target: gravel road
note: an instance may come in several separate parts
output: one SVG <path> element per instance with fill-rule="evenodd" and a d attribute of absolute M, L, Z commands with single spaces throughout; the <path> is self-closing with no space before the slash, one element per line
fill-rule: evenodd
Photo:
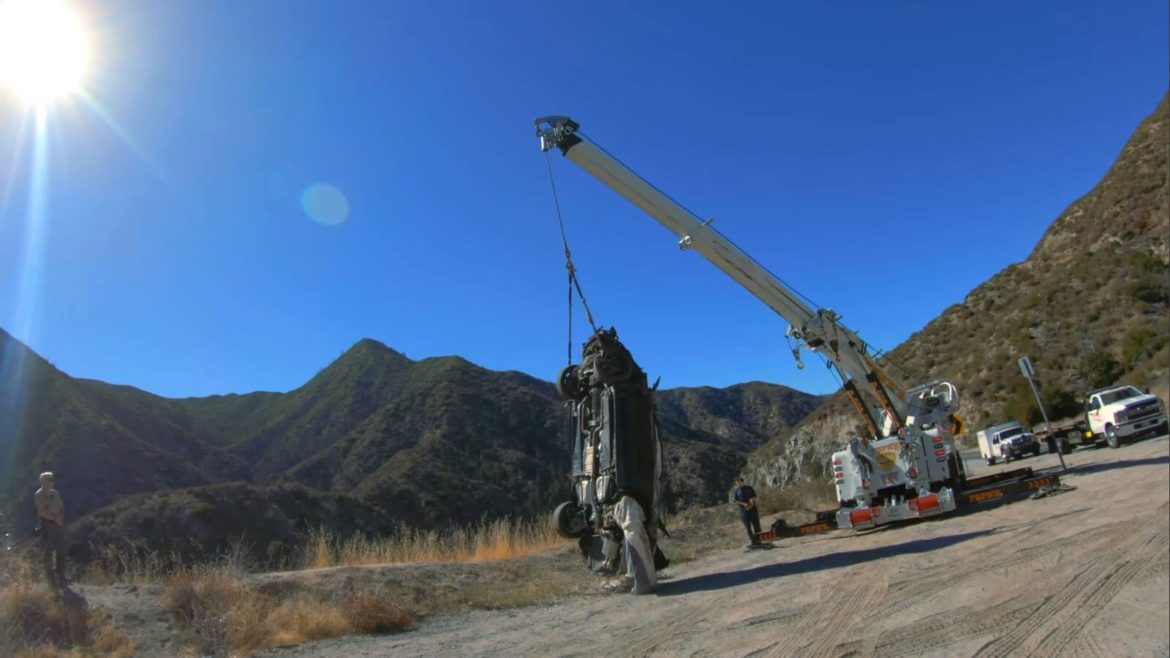
<path fill-rule="evenodd" d="M 1170 648 L 1170 440 L 1160 437 L 1114 449 L 1081 450 L 1065 458 L 1071 470 L 1062 479 L 1077 490 L 1037 500 L 1027 500 L 925 522 L 855 534 L 844 531 L 780 542 L 771 550 L 750 552 L 736 548 L 668 569 L 656 595 L 641 596 L 601 593 L 571 596 L 546 606 L 495 612 L 477 612 L 434 618 L 408 633 L 317 642 L 276 652 L 282 656 L 464 656 L 513 655 L 820 656 L 919 655 L 1166 656 Z M 1011 467 L 1056 467 L 1055 454 L 1011 463 Z M 976 475 L 1004 469 L 973 464 Z"/>

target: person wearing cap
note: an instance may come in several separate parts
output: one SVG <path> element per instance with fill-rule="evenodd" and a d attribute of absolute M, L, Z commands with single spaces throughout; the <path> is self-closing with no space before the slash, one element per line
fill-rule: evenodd
<path fill-rule="evenodd" d="M 66 584 L 65 571 L 65 557 L 64 506 L 60 493 L 55 489 L 55 479 L 52 472 L 45 472 L 40 475 L 40 489 L 35 493 L 34 498 L 39 518 L 40 536 L 45 573 L 50 586 L 63 588 Z"/>
<path fill-rule="evenodd" d="M 734 482 L 733 501 L 737 505 L 740 516 L 748 535 L 751 546 L 756 546 L 761 543 L 758 539 L 761 529 L 759 513 L 757 506 L 757 496 L 754 488 L 744 483 L 743 477 L 735 477 Z"/>

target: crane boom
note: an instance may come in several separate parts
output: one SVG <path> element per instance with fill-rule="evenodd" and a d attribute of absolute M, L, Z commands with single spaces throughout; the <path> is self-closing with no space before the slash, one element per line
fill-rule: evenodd
<path fill-rule="evenodd" d="M 694 249 L 789 323 L 788 334 L 797 340 L 796 357 L 800 368 L 799 346 L 803 344 L 806 348 L 825 356 L 840 376 L 851 401 L 873 436 L 885 434 L 858 394 L 858 381 L 864 383 L 892 423 L 889 432 L 900 430 L 910 409 L 905 393 L 890 376 L 879 368 L 866 343 L 854 332 L 838 322 L 839 316 L 830 309 L 811 307 L 794 291 L 713 227 L 710 220 L 703 221 L 580 134 L 578 124 L 567 117 L 551 116 L 535 120 L 543 152 L 556 147 L 567 158 L 651 216 L 680 238 L 679 245 L 682 250 Z"/>

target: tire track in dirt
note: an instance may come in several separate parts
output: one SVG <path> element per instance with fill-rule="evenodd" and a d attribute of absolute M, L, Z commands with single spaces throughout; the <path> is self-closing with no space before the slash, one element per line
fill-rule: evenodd
<path fill-rule="evenodd" d="M 1086 595 L 1077 608 L 1061 620 L 1060 624 L 1041 639 L 1044 649 L 1055 655 L 1062 655 L 1064 648 L 1076 639 L 1086 628 L 1087 623 L 1126 586 L 1138 578 L 1153 565 L 1164 563 L 1170 549 L 1170 527 L 1163 527 L 1153 534 L 1136 553 L 1140 556 L 1122 562 L 1107 578 L 1099 582 L 1095 588 Z M 1152 548 L 1155 543 L 1159 548 Z"/>
<path fill-rule="evenodd" d="M 916 622 L 912 628 L 903 628 L 883 632 L 875 651 L 884 654 L 914 654 L 932 650 L 986 633 L 998 632 L 1004 628 L 1016 628 L 1020 618 L 1032 618 L 1047 601 L 1046 597 L 1037 601 L 1031 601 L 1017 606 L 1001 605 L 989 610 L 973 610 L 966 608 L 941 612 Z M 989 565 L 996 569 L 1007 568 L 1009 572 L 1027 562 L 1052 555 L 1054 550 L 1068 545 L 1068 539 L 1058 539 L 1015 551 L 1009 558 L 981 550 L 982 560 L 971 563 L 970 567 L 956 571 L 954 567 L 946 566 L 932 570 L 936 575 L 916 579 L 908 586 L 896 591 L 899 597 L 882 602 L 882 609 L 896 608 L 897 604 L 939 592 L 943 585 L 953 585 L 966 578 L 984 573 Z M 1115 522 L 1078 536 L 1079 553 L 1093 554 L 1096 549 L 1114 542 L 1120 529 L 1133 529 L 1133 522 Z M 1012 550 L 1011 544 L 1004 549 Z"/>
<path fill-rule="evenodd" d="M 1105 653 L 1092 634 L 1086 633 L 1080 635 L 1077 643 L 1073 645 L 1068 655 L 1074 656 L 1080 658 L 1110 658 L 1110 654 Z"/>
<path fill-rule="evenodd" d="M 707 621 L 708 609 L 695 607 L 686 609 L 683 613 L 663 624 L 657 619 L 649 629 L 647 633 L 640 633 L 641 628 L 629 632 L 629 636 L 645 638 L 640 640 L 636 639 L 630 642 L 623 650 L 630 655 L 645 656 L 661 650 L 664 644 L 675 642 L 686 637 L 702 633 L 705 629 L 697 627 L 694 623 Z"/>
<path fill-rule="evenodd" d="M 1128 567 L 1134 562 L 1127 558 L 1131 552 L 1146 543 L 1147 535 L 1133 534 L 1092 557 L 1086 566 L 1054 594 L 1044 600 L 1034 612 L 1011 627 L 1008 631 L 981 647 L 976 655 L 991 658 L 1005 658 L 1022 652 L 1024 643 L 1050 621 L 1058 617 L 1064 619 L 1083 607 L 1085 600 L 1104 590 L 1103 600 L 1108 601 L 1137 575 L 1146 566 L 1146 560 L 1157 556 L 1145 556 L 1133 570 Z M 1133 527 L 1135 523 L 1131 522 L 1123 525 Z"/>
<path fill-rule="evenodd" d="M 1019 548 L 1020 536 L 1011 536 L 989 547 L 980 547 L 980 560 L 957 564 L 953 563 L 938 565 L 910 574 L 907 578 L 892 585 L 890 589 L 891 598 L 886 601 L 886 608 L 937 593 L 943 584 L 951 585 L 969 578 L 981 576 L 987 572 L 989 565 L 993 568 L 1010 570 L 1028 562 L 1052 555 L 1056 549 L 1068 547 L 1070 540 L 1062 538 L 1053 540 L 1034 546 Z M 1114 541 L 1119 530 L 1132 527 L 1132 522 L 1115 522 L 1081 534 L 1075 540 L 1078 547 Z"/>
<path fill-rule="evenodd" d="M 799 607 L 781 610 L 755 616 L 732 625 L 728 629 L 737 630 L 765 623 L 778 623 L 782 624 L 794 620 L 807 614 L 812 605 L 808 604 Z"/>
<path fill-rule="evenodd" d="M 915 621 L 913 625 L 886 631 L 880 637 L 874 653 L 881 655 L 919 655 L 972 637 L 995 632 L 1006 625 L 1013 624 L 1018 617 L 1031 615 L 1041 605 L 1040 601 L 1009 609 L 1006 605 L 982 611 L 975 611 L 968 607 L 955 609 Z"/>
<path fill-rule="evenodd" d="M 824 587 L 830 592 L 809 609 L 792 628 L 785 630 L 783 640 L 767 648 L 767 653 L 771 655 L 788 656 L 796 654 L 815 656 L 829 655 L 844 635 L 864 613 L 876 606 L 885 596 L 888 585 L 888 569 L 865 567 L 852 570 Z"/>

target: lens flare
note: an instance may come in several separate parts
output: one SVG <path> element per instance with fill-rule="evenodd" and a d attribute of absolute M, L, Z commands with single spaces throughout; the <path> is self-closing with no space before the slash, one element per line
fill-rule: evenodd
<path fill-rule="evenodd" d="M 348 217 L 350 209 L 349 202 L 343 192 L 336 187 L 327 183 L 318 182 L 313 184 L 306 188 L 302 194 L 302 206 L 307 215 L 314 221 L 323 225 L 332 226 L 343 223 Z"/>

